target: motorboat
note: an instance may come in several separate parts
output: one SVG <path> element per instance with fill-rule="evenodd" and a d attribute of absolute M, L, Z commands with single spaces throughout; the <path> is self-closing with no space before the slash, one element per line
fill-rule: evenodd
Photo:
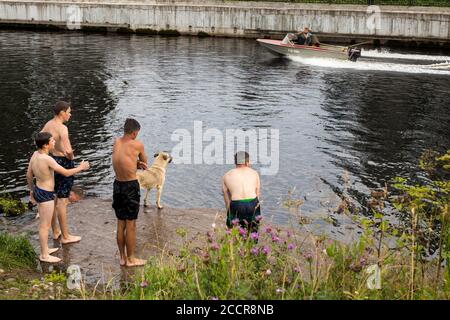
<path fill-rule="evenodd" d="M 291 55 L 305 57 L 313 57 L 330 58 L 342 60 L 349 60 L 355 62 L 361 55 L 361 49 L 357 48 L 354 46 L 339 46 L 321 43 L 314 45 L 301 45 L 295 44 L 292 40 L 292 34 L 288 34 L 283 40 L 261 39 L 257 39 L 258 43 L 265 48 L 276 55 L 287 56 Z"/>

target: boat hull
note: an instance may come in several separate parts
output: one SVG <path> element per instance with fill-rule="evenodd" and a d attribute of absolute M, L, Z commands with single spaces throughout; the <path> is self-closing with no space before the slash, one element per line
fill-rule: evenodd
<path fill-rule="evenodd" d="M 347 47 L 333 46 L 323 44 L 319 47 L 311 46 L 284 44 L 280 40 L 262 39 L 257 39 L 257 42 L 262 46 L 271 52 L 277 55 L 286 56 L 294 56 L 307 57 L 314 58 L 312 57 L 328 58 L 344 60 L 348 60 Z"/>

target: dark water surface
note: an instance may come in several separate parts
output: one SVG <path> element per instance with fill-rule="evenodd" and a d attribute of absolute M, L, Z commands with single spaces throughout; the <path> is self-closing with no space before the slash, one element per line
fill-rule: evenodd
<path fill-rule="evenodd" d="M 69 100 L 73 105 L 72 119 L 68 125 L 76 156 L 91 161 L 92 170 L 79 176 L 76 181 L 90 193 L 110 199 L 114 176 L 111 164 L 112 139 L 119 135 L 125 118 L 136 117 L 142 126 L 140 137 L 150 155 L 159 150 L 171 150 L 177 143 L 171 140 L 172 131 L 183 128 L 193 132 L 194 121 L 202 121 L 205 128 L 216 128 L 224 132 L 228 128 L 256 129 L 271 128 L 280 130 L 280 170 L 275 176 L 262 176 L 262 196 L 264 213 L 273 215 L 276 222 L 286 221 L 287 213 L 280 205 L 290 189 L 296 187 L 296 195 L 306 201 L 301 209 L 312 217 L 335 206 L 343 185 L 344 170 L 349 171 L 349 193 L 361 204 L 371 188 L 379 187 L 397 175 L 407 176 L 416 173 L 418 156 L 426 149 L 432 147 L 442 150 L 450 147 L 450 76 L 447 72 L 417 71 L 396 65 L 379 70 L 374 62 L 365 62 L 362 67 L 342 68 L 275 58 L 258 46 L 254 40 L 183 37 L 171 38 L 71 33 L 41 33 L 14 31 L 0 31 L 0 48 L 0 190 L 24 196 L 26 192 L 25 172 L 28 160 L 34 148 L 32 137 L 52 115 L 51 108 L 58 98 Z M 168 167 L 163 202 L 166 206 L 182 208 L 220 208 L 223 204 L 219 179 L 231 165 L 186 164 Z"/>

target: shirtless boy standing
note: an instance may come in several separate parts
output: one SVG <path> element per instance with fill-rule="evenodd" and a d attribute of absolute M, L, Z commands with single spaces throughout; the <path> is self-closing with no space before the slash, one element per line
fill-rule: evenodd
<path fill-rule="evenodd" d="M 30 160 L 27 172 L 27 182 L 30 189 L 30 197 L 32 201 L 38 203 L 38 210 L 40 217 L 39 232 L 40 248 L 41 246 L 39 259 L 45 262 L 56 263 L 62 260 L 61 259 L 50 255 L 58 250 L 58 248 L 48 248 L 48 236 L 55 207 L 54 202 L 55 195 L 54 188 L 55 184 L 54 179 L 54 172 L 58 173 L 66 177 L 71 176 L 81 171 L 89 169 L 89 163 L 85 161 L 81 162 L 80 166 L 70 169 L 66 169 L 58 164 L 53 158 L 49 156 L 49 151 L 55 148 L 56 141 L 49 132 L 39 132 L 35 138 L 35 142 L 38 149 L 33 155 Z M 34 176 L 36 179 L 36 185 L 32 184 Z"/>
<path fill-rule="evenodd" d="M 55 117 L 46 123 L 41 132 L 50 132 L 55 141 L 55 147 L 51 151 L 51 155 L 58 164 L 66 169 L 70 169 L 74 168 L 74 156 L 68 133 L 68 128 L 63 124 L 71 119 L 71 107 L 68 102 L 58 101 L 53 108 Z M 52 220 L 53 237 L 56 241 L 62 234 L 61 243 L 66 244 L 78 242 L 82 239 L 80 236 L 70 235 L 67 220 L 67 210 L 68 200 L 74 181 L 74 176 L 67 177 L 55 172 L 55 191 L 56 195 L 55 204 L 55 213 Z M 59 220 L 59 228 L 56 220 Z"/>
<path fill-rule="evenodd" d="M 261 215 L 259 199 L 260 193 L 260 179 L 258 173 L 250 167 L 249 156 L 247 152 L 240 151 L 236 153 L 234 158 L 236 167 L 225 174 L 222 179 L 222 187 L 225 205 L 227 210 L 227 216 L 226 225 L 231 228 L 233 219 L 239 219 L 239 224 L 243 227 L 253 232 L 257 231 L 259 223 L 257 217 Z"/>
<path fill-rule="evenodd" d="M 137 168 L 146 169 L 148 159 L 145 153 L 143 144 L 136 139 L 140 129 L 140 125 L 135 119 L 126 119 L 124 127 L 124 136 L 116 139 L 113 147 L 112 162 L 116 177 L 113 186 L 113 207 L 118 220 L 117 231 L 117 242 L 120 254 L 120 265 L 130 267 L 144 265 L 146 261 L 135 257 L 136 237 L 136 221 L 140 206 L 140 188 L 136 174 Z"/>

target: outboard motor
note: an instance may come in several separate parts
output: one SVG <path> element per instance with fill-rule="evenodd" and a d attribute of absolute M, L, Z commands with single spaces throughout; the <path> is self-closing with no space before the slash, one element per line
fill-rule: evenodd
<path fill-rule="evenodd" d="M 356 62 L 357 60 L 361 55 L 361 49 L 355 48 L 348 48 L 348 52 L 347 50 L 348 55 L 348 59 L 353 62 Z"/>

